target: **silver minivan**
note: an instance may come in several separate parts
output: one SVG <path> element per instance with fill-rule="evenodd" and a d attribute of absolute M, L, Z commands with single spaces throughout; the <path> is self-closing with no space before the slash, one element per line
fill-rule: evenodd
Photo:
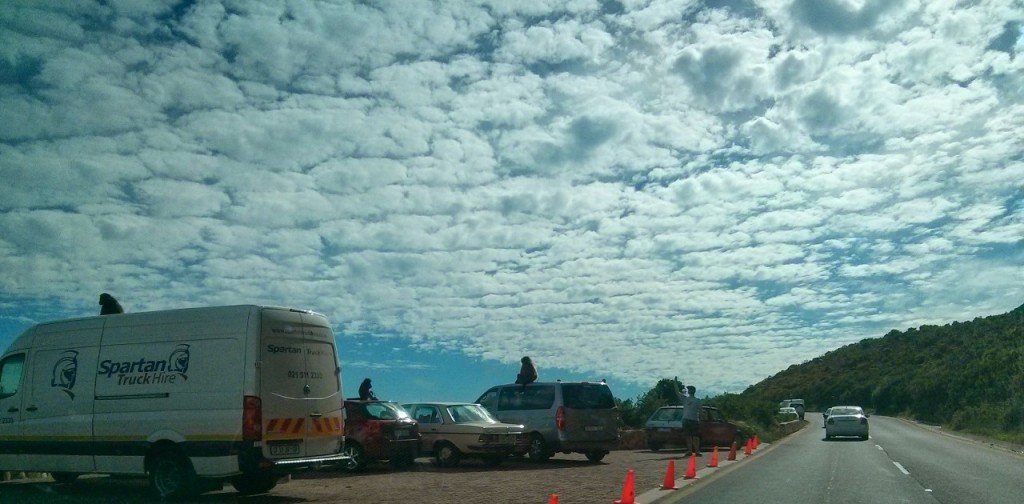
<path fill-rule="evenodd" d="M 475 402 L 482 405 L 501 422 L 524 425 L 529 441 L 528 456 L 535 461 L 545 461 L 557 452 L 568 453 L 583 453 L 591 462 L 599 462 L 619 443 L 618 412 L 611 390 L 605 382 L 540 382 L 527 385 L 511 384 L 495 386 L 483 393 Z"/>

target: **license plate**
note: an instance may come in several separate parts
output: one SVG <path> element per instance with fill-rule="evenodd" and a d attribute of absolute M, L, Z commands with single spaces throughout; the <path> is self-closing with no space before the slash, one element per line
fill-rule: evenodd
<path fill-rule="evenodd" d="M 663 432 L 670 432 L 673 430 L 670 428 L 659 428 L 658 431 Z"/>
<path fill-rule="evenodd" d="M 298 455 L 300 452 L 300 445 L 296 443 L 289 444 L 273 444 L 269 445 L 271 456 L 281 456 Z"/>
<path fill-rule="evenodd" d="M 604 430 L 602 426 L 586 426 L 585 429 L 588 432 L 593 432 L 602 431 Z"/>

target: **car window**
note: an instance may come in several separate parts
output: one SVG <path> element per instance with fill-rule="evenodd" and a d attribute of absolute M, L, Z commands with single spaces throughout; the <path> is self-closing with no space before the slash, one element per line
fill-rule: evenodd
<path fill-rule="evenodd" d="M 541 385 L 539 386 L 529 386 L 524 389 L 520 387 L 506 387 L 501 390 L 499 398 L 499 410 L 526 410 L 547 409 L 551 408 L 554 402 L 555 394 L 554 386 L 548 385 Z"/>
<path fill-rule="evenodd" d="M 564 403 L 567 408 L 580 409 L 610 409 L 615 407 L 614 398 L 608 386 L 604 384 L 594 384 L 583 383 L 579 384 L 562 384 L 563 399 Z"/>
<path fill-rule="evenodd" d="M 23 367 L 25 358 L 24 354 L 18 354 L 6 358 L 0 365 L 0 398 L 9 397 L 17 393 L 20 386 Z"/>
<path fill-rule="evenodd" d="M 426 424 L 441 423 L 439 411 L 436 407 L 430 406 L 417 406 L 414 410 L 412 414 L 413 419 L 422 424 Z"/>
<path fill-rule="evenodd" d="M 498 407 L 499 393 L 499 389 L 492 388 L 479 397 L 476 402 L 482 405 L 486 408 L 490 410 L 494 410 Z"/>

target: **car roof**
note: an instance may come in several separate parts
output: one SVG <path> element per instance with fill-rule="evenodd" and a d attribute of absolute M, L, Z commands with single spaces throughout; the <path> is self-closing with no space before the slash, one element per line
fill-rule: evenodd
<path fill-rule="evenodd" d="M 479 405 L 479 403 L 467 402 L 445 401 L 416 401 L 412 402 L 404 403 L 404 405 L 413 406 L 417 406 L 421 405 L 426 406 L 439 406 L 446 407 L 450 406 L 469 405 Z"/>
<path fill-rule="evenodd" d="M 592 381 L 561 381 L 539 382 L 534 382 L 526 385 L 527 387 L 539 385 L 550 385 L 573 384 L 580 384 L 607 385 L 609 384 L 605 381 L 596 380 Z M 520 384 L 511 383 L 499 385 L 499 386 L 506 387 L 523 387 L 524 385 Z"/>

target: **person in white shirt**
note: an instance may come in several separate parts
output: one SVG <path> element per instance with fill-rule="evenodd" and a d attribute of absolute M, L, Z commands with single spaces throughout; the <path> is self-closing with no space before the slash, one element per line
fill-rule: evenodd
<path fill-rule="evenodd" d="M 692 455 L 700 456 L 699 435 L 699 417 L 702 404 L 700 400 L 696 397 L 696 388 L 691 385 L 686 386 L 687 393 L 682 397 L 683 413 L 683 430 L 686 437 L 688 451 Z"/>

